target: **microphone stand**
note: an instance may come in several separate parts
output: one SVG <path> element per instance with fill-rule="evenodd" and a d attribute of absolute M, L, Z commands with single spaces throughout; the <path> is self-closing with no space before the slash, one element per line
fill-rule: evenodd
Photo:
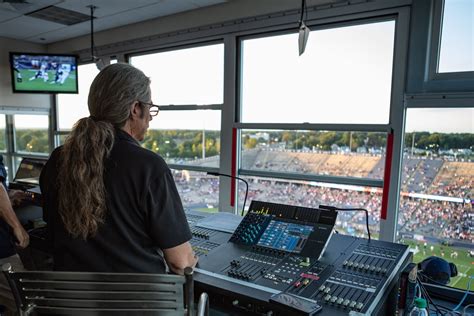
<path fill-rule="evenodd" d="M 361 208 L 341 208 L 330 206 L 323 205 L 319 205 L 319 208 L 327 210 L 338 211 L 345 211 L 354 212 L 361 211 L 365 212 L 366 223 L 366 227 L 368 236 L 369 243 L 371 240 L 371 235 L 369 225 L 369 214 L 367 209 Z"/>
<path fill-rule="evenodd" d="M 228 178 L 240 180 L 245 183 L 246 187 L 245 196 L 243 205 L 241 213 L 241 216 L 244 216 L 244 212 L 247 198 L 248 194 L 248 183 L 245 179 L 235 176 L 221 173 L 217 172 L 207 172 L 208 175 L 229 177 Z"/>

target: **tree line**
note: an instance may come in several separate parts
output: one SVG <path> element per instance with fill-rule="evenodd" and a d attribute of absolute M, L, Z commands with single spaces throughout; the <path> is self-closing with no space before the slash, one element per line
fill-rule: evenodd
<path fill-rule="evenodd" d="M 351 151 L 356 151 L 358 147 L 375 148 L 385 148 L 387 137 L 385 133 L 363 132 L 308 131 L 242 131 L 242 149 L 251 149 L 260 146 L 276 146 L 287 150 L 315 149 L 325 151 L 331 150 L 333 145 L 344 146 L 351 146 Z M 220 151 L 220 131 L 186 130 L 153 130 L 148 131 L 143 142 L 142 146 L 165 157 L 173 158 L 194 159 L 218 155 Z M 474 133 L 439 133 L 417 132 L 405 134 L 405 148 L 415 148 L 435 152 L 452 149 L 469 149 L 474 150 Z M 44 129 L 16 129 L 15 134 L 16 151 L 48 153 L 49 149 L 48 131 Z M 5 131 L 0 130 L 0 150 L 6 150 Z"/>
<path fill-rule="evenodd" d="M 351 151 L 355 151 L 358 147 L 377 148 L 386 148 L 387 135 L 385 133 L 367 132 L 347 132 L 325 131 L 310 131 L 306 132 L 292 131 L 272 131 L 266 133 L 260 133 L 260 137 L 255 137 L 258 132 L 248 132 L 244 135 L 243 140 L 244 148 L 250 149 L 255 147 L 259 144 L 272 144 L 280 142 L 284 143 L 286 149 L 301 149 L 305 147 L 312 149 L 314 148 L 327 151 L 330 150 L 333 144 L 340 146 L 351 146 Z M 474 150 L 474 134 L 468 133 L 441 133 L 418 132 L 414 133 L 405 133 L 405 147 L 409 149 L 412 145 L 418 149 L 444 150 L 455 149 L 469 149 Z M 413 144 L 413 137 L 416 139 Z M 265 138 L 261 137 L 264 134 Z"/>

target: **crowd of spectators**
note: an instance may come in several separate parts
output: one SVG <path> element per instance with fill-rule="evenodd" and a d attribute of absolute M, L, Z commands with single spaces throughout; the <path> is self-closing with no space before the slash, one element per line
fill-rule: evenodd
<path fill-rule="evenodd" d="M 405 157 L 403 167 L 402 187 L 401 191 L 407 193 L 419 193 L 460 198 L 465 202 L 450 202 L 433 199 L 410 197 L 403 193 L 400 198 L 400 212 L 398 218 L 399 232 L 446 239 L 464 240 L 473 242 L 474 212 L 470 197 L 474 195 L 474 162 L 454 162 L 437 158 L 433 159 Z M 365 208 L 369 210 L 369 223 L 372 231 L 377 232 L 379 228 L 382 195 L 380 190 L 371 191 L 363 190 L 359 191 L 312 185 L 308 182 L 247 177 L 249 184 L 248 200 L 270 201 L 276 203 L 305 206 L 315 208 L 322 204 L 331 206 Z M 304 159 L 291 153 L 287 155 L 282 152 L 278 152 L 278 158 L 272 159 L 272 153 L 258 154 L 248 161 L 258 165 L 255 169 L 267 168 L 273 171 L 300 172 L 309 168 L 305 163 L 312 163 L 313 168 L 318 162 L 321 168 L 331 166 L 331 170 L 326 170 L 325 173 L 337 176 L 348 176 L 345 172 L 328 161 L 341 161 L 349 171 L 364 168 L 365 172 L 375 174 L 379 171 L 369 170 L 368 166 L 381 169 L 380 162 L 362 164 L 360 159 L 335 159 L 318 157 L 310 160 L 308 156 Z M 218 194 L 218 178 L 197 172 L 175 171 L 175 178 L 185 206 L 190 207 L 200 206 L 217 208 Z M 340 213 L 337 227 L 347 232 L 356 235 L 365 235 L 365 213 Z M 244 194 L 243 186 L 240 186 L 239 203 L 243 203 Z M 265 162 L 260 161 L 264 156 Z M 355 166 L 351 166 L 352 160 Z"/>

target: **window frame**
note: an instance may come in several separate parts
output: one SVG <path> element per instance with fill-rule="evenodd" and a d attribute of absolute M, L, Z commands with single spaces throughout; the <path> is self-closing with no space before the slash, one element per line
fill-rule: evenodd
<path fill-rule="evenodd" d="M 126 54 L 125 57 L 128 63 L 132 65 L 131 60 L 132 57 L 136 57 L 153 54 L 167 52 L 171 52 L 179 50 L 201 47 L 218 44 L 223 44 L 224 53 L 225 51 L 225 45 L 223 40 L 215 39 L 210 40 L 199 40 L 185 43 L 180 45 L 175 43 L 174 45 L 165 45 L 152 50 L 148 50 Z M 206 104 L 202 105 L 192 104 L 159 104 L 160 108 L 160 111 L 185 111 L 204 110 L 221 111 L 221 118 L 222 116 L 222 111 L 224 107 L 224 102 L 219 104 Z M 168 163 L 168 166 L 173 169 L 182 170 L 186 170 L 202 172 L 218 172 L 220 168 L 212 167 L 195 166 L 187 164 L 174 164 Z M 220 133 L 223 126 L 221 121 Z M 224 55 L 223 63 L 225 61 L 225 52 Z M 225 70 L 224 72 L 224 81 L 225 79 Z M 222 146 L 221 151 L 222 153 Z"/>
<path fill-rule="evenodd" d="M 474 93 L 470 94 L 458 93 L 440 93 L 436 94 L 405 94 L 404 111 L 406 115 L 407 110 L 411 108 L 423 108 L 427 109 L 434 108 L 432 109 L 441 108 L 473 108 L 474 100 Z M 466 291 L 445 285 L 436 285 L 428 283 L 424 283 L 425 287 L 427 287 L 428 292 L 441 298 L 449 300 L 453 302 L 459 302 L 459 301 Z M 467 298 L 466 302 L 474 302 L 474 295 L 471 288 L 471 291 Z M 405 129 L 403 127 L 403 133 L 405 133 Z M 397 233 L 398 231 L 398 227 L 396 227 Z M 441 292 L 443 296 L 439 296 Z"/>
<path fill-rule="evenodd" d="M 391 91 L 389 113 L 389 122 L 385 124 L 310 124 L 306 123 L 294 124 L 244 123 L 240 121 L 241 106 L 242 54 L 242 40 L 252 38 L 263 37 L 267 34 L 271 35 L 295 30 L 286 26 L 270 27 L 264 31 L 247 31 L 236 35 L 236 48 L 237 54 L 236 77 L 235 115 L 233 127 L 237 132 L 236 140 L 232 140 L 236 150 L 237 167 L 235 171 L 236 175 L 257 175 L 257 172 L 251 170 L 241 170 L 240 165 L 241 154 L 240 133 L 243 129 L 275 129 L 343 131 L 381 132 L 392 133 L 394 139 L 392 148 L 391 173 L 386 185 L 383 181 L 378 182 L 371 179 L 354 179 L 346 177 L 330 177 L 318 175 L 308 175 L 306 180 L 320 182 L 331 181 L 331 183 L 354 184 L 365 186 L 388 188 L 387 211 L 386 218 L 380 220 L 380 240 L 394 241 L 396 236 L 396 226 L 398 219 L 399 205 L 399 195 L 403 133 L 402 129 L 404 120 L 403 103 L 405 88 L 405 67 L 392 67 L 392 74 Z M 395 20 L 394 46 L 393 65 L 401 64 L 407 65 L 410 11 L 407 6 L 377 11 L 322 18 L 312 20 L 308 19 L 306 23 L 311 30 L 339 27 L 382 21 Z M 267 177 L 271 174 L 279 178 L 302 178 L 302 174 L 292 173 L 277 173 L 269 171 Z M 231 202 L 236 200 L 239 191 L 232 184 L 231 189 Z M 260 170 L 258 173 L 263 176 Z"/>
<path fill-rule="evenodd" d="M 440 58 L 442 30 L 443 26 L 444 8 L 446 0 L 440 0 L 436 1 L 433 1 L 433 10 L 429 49 L 428 62 L 428 81 L 433 81 L 461 79 L 473 81 L 474 75 L 474 71 L 445 72 L 441 73 L 438 72 L 438 67 Z"/>
<path fill-rule="evenodd" d="M 5 115 L 6 124 L 5 127 L 5 134 L 6 150 L 0 153 L 5 157 L 4 162 L 5 165 L 8 169 L 8 181 L 13 181 L 16 171 L 17 165 L 15 161 L 18 158 L 47 158 L 53 147 L 51 135 L 52 127 L 50 110 L 46 108 L 36 107 L 24 107 L 4 106 L 0 106 L 0 113 Z M 14 123 L 14 115 L 48 115 L 48 153 L 36 153 L 20 152 L 16 150 L 16 129 Z"/>
<path fill-rule="evenodd" d="M 442 10 L 444 6 L 444 1 L 436 0 L 418 0 L 413 2 L 412 6 L 413 18 L 411 23 L 409 57 L 407 65 L 407 84 L 405 90 L 407 94 L 425 94 L 448 93 L 469 93 L 474 85 L 474 72 L 461 72 L 437 73 L 437 69 L 440 45 L 440 38 L 442 23 Z"/>
<path fill-rule="evenodd" d="M 243 64 L 242 60 L 243 56 L 243 41 L 275 36 L 292 34 L 297 34 L 297 29 L 285 27 L 280 27 L 258 33 L 254 32 L 244 32 L 237 36 L 237 88 L 237 98 L 236 121 L 233 127 L 258 125 L 261 126 L 276 126 L 269 129 L 277 129 L 278 125 L 283 127 L 288 125 L 288 129 L 297 129 L 301 130 L 306 128 L 294 126 L 306 126 L 310 129 L 318 130 L 323 130 L 327 125 L 327 130 L 335 130 L 339 125 L 340 131 L 351 131 L 351 126 L 356 127 L 352 131 L 366 131 L 381 132 L 390 130 L 386 127 L 390 126 L 390 110 L 391 106 L 389 106 L 389 120 L 387 124 L 381 124 L 359 123 L 355 124 L 325 123 L 310 123 L 306 122 L 294 123 L 271 123 L 251 122 L 249 123 L 241 122 L 242 110 L 242 105 L 241 101 L 242 97 L 242 84 Z M 395 22 L 395 33 L 397 32 L 397 19 L 399 18 L 400 12 L 389 10 L 391 11 L 371 14 L 368 12 L 365 14 L 351 15 L 327 19 L 313 20 L 306 21 L 306 24 L 311 31 L 316 31 L 353 26 L 382 22 L 387 22 L 391 21 Z M 397 52 L 396 43 L 397 34 L 394 35 L 394 53 L 393 57 L 394 63 L 396 58 L 395 53 Z M 392 79 L 397 68 L 393 67 L 392 70 Z"/>
<path fill-rule="evenodd" d="M 19 111 L 11 115 L 12 132 L 13 138 L 13 143 L 12 157 L 16 156 L 25 157 L 48 157 L 51 150 L 51 138 L 50 140 L 51 135 L 50 130 L 51 132 L 51 124 L 50 115 L 49 111 L 41 112 L 35 111 L 37 112 L 23 112 Z M 47 116 L 48 120 L 47 133 L 48 131 L 48 151 L 45 153 L 35 152 L 19 151 L 17 147 L 17 131 L 15 119 L 15 115 L 43 115 Z"/>

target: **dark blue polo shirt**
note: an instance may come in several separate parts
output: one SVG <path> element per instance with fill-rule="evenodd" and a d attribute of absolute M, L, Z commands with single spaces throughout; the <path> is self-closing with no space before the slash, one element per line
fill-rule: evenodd
<path fill-rule="evenodd" d="M 48 224 L 48 230 L 53 243 L 55 270 L 113 272 L 165 273 L 164 259 L 157 249 L 172 248 L 190 240 L 191 235 L 179 195 L 169 168 L 160 156 L 144 148 L 128 134 L 117 129 L 114 145 L 109 158 L 105 162 L 104 180 L 106 191 L 106 203 L 107 209 L 104 223 L 100 224 L 96 235 L 85 240 L 81 238 L 73 238 L 65 229 L 58 211 L 58 165 L 61 155 L 62 147 L 57 148 L 51 155 L 40 176 L 40 183 L 43 200 L 44 219 Z"/>
<path fill-rule="evenodd" d="M 9 225 L 0 217 L 0 259 L 8 257 L 13 255 L 16 253 L 14 244 L 13 240 L 12 231 Z M 6 181 L 7 177 L 7 173 L 3 161 L 3 157 L 4 156 L 0 155 L 0 181 L 3 186 L 7 189 Z"/>

